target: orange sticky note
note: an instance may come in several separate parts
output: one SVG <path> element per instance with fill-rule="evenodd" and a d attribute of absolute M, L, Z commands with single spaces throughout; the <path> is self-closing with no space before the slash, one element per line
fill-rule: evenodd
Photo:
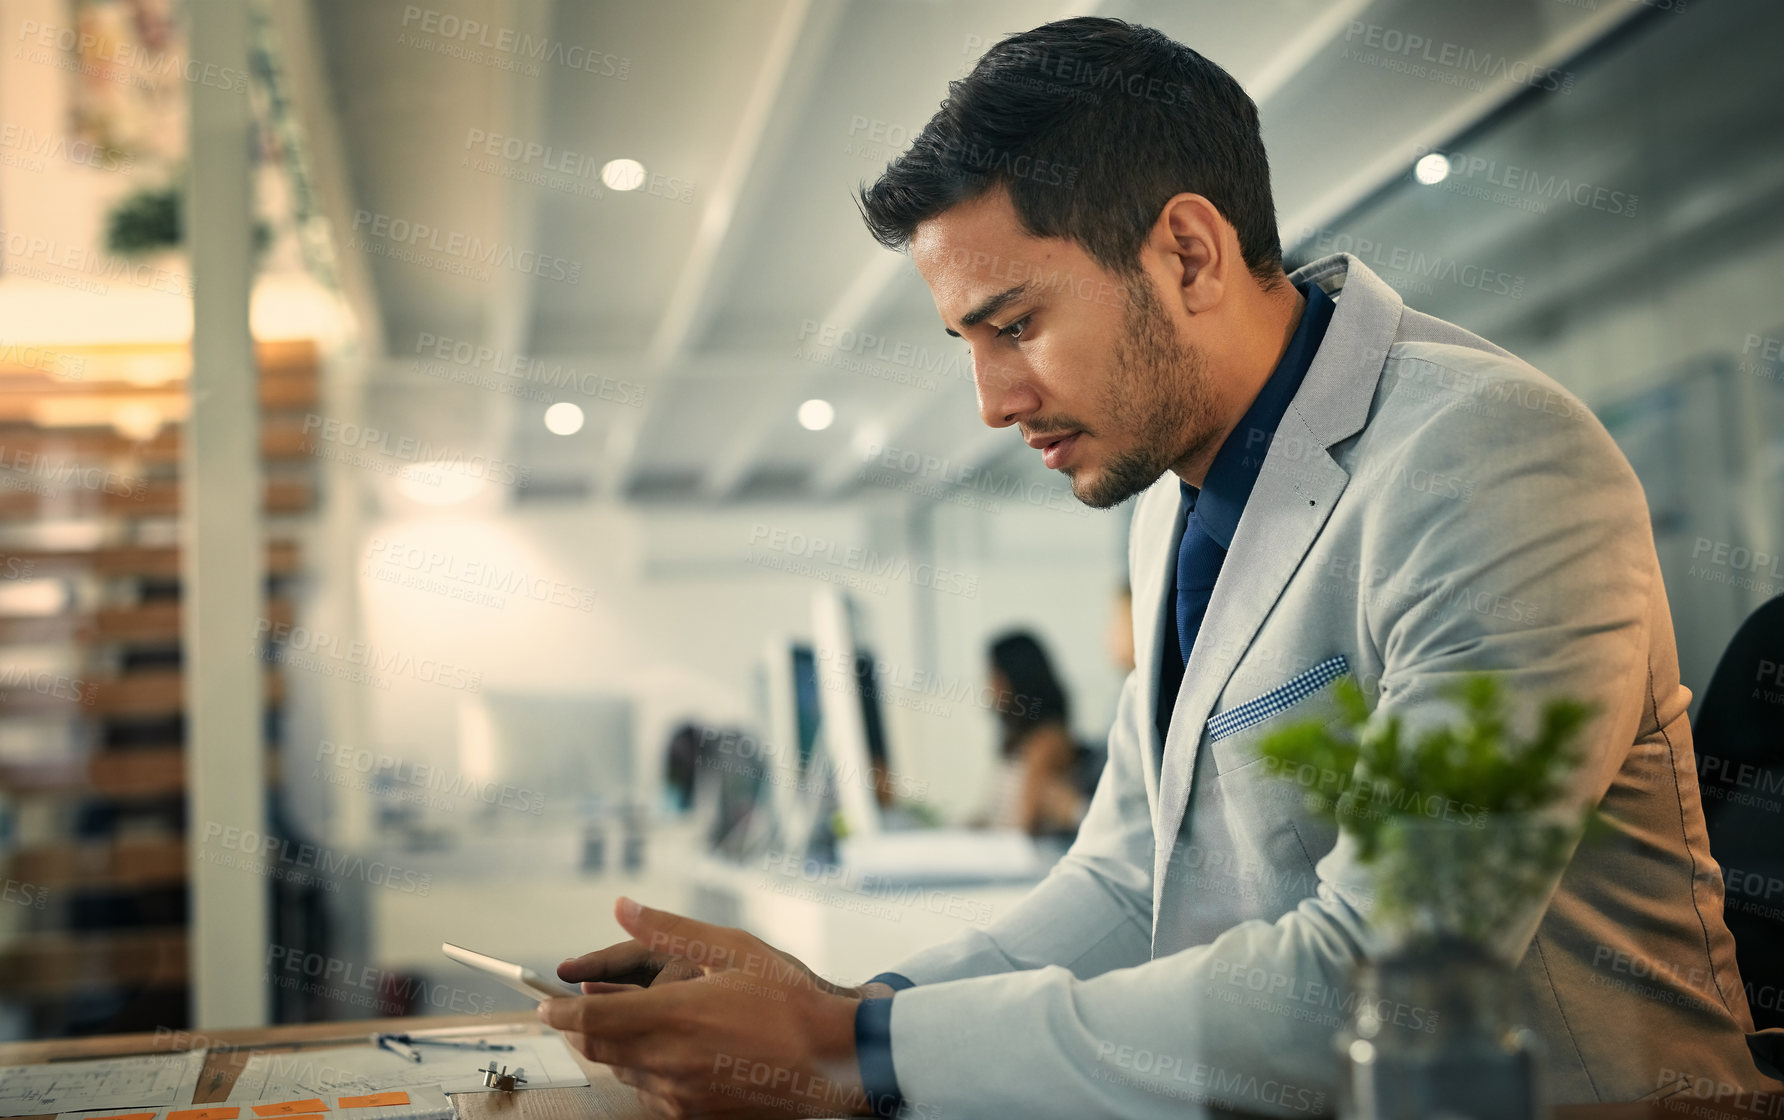
<path fill-rule="evenodd" d="M 281 1100 L 275 1104 L 252 1104 L 253 1116 L 293 1116 L 314 1115 L 328 1111 L 328 1106 L 321 1101 L 321 1097 L 310 1097 L 310 1100 Z"/>
<path fill-rule="evenodd" d="M 168 1113 L 167 1120 L 237 1120 L 240 1114 L 240 1107 L 226 1106 L 214 1106 L 175 1111 Z"/>
<path fill-rule="evenodd" d="M 359 1096 L 346 1096 L 338 1099 L 337 1107 L 341 1109 L 376 1107 L 407 1106 L 411 1103 L 407 1092 L 392 1091 Z"/>
<path fill-rule="evenodd" d="M 264 1104 L 252 1104 L 251 1108 L 257 1117 L 289 1117 L 309 1114 L 311 1115 L 326 1111 L 327 1107 L 319 1097 L 301 1100 Z"/>

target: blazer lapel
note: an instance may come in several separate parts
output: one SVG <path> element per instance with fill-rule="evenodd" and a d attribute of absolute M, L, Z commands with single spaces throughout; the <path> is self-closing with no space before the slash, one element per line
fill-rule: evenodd
<path fill-rule="evenodd" d="M 1165 746 L 1155 825 L 1155 904 L 1159 903 L 1167 865 L 1186 811 L 1200 742 L 1213 704 L 1326 521 L 1349 476 L 1321 449 L 1301 463 L 1275 453 L 1268 456 L 1246 507 L 1199 632 L 1172 715 Z M 1278 439 L 1299 441 L 1300 447 L 1313 447 L 1312 434 L 1292 404 L 1278 430 Z"/>
<path fill-rule="evenodd" d="M 1344 292 L 1307 376 L 1282 420 L 1242 516 L 1191 655 L 1170 721 L 1154 810 L 1155 868 L 1153 881 L 1155 933 L 1169 861 L 1188 806 L 1197 756 L 1208 716 L 1234 670 L 1328 518 L 1349 477 L 1326 449 L 1361 430 L 1404 309 L 1398 294 L 1349 254 L 1338 254 L 1309 264 L 1291 277 L 1292 282 L 1319 279 L 1329 293 Z M 1153 696 L 1161 651 L 1152 648 Z M 1154 612 L 1150 647 L 1158 646 L 1158 616 Z"/>
<path fill-rule="evenodd" d="M 1174 565 L 1179 536 L 1177 522 L 1181 513 L 1182 497 L 1175 474 L 1166 474 L 1156 486 L 1160 491 L 1136 511 L 1137 540 L 1164 542 L 1161 546 L 1137 550 L 1132 593 L 1137 671 L 1142 674 L 1136 697 L 1141 713 L 1143 756 L 1142 763 L 1150 814 L 1156 826 L 1159 797 L 1159 760 L 1161 752 L 1156 716 L 1163 651 L 1161 634 L 1164 609 L 1173 609 Z"/>

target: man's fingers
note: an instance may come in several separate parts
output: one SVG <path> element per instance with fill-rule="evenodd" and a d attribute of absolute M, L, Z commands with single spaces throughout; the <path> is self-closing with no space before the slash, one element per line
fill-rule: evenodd
<path fill-rule="evenodd" d="M 650 952 L 659 956 L 684 958 L 696 964 L 709 964 L 721 967 L 737 967 L 736 956 L 740 932 L 726 927 L 716 926 L 667 911 L 645 907 L 623 895 L 616 903 L 615 914 L 619 924 Z"/>
<path fill-rule="evenodd" d="M 636 991 L 648 985 L 643 985 L 628 983 L 617 983 L 601 981 L 583 981 L 580 988 L 584 994 L 597 994 Z"/>
<path fill-rule="evenodd" d="M 673 1084 L 660 1076 L 627 1066 L 614 1065 L 610 1067 L 613 1076 L 622 1083 L 633 1089 L 640 1101 L 653 1116 L 680 1117 L 685 1114 L 672 1099 Z"/>
<path fill-rule="evenodd" d="M 653 1116 L 660 1117 L 664 1120 L 681 1120 L 686 1114 L 668 1098 L 649 1091 L 642 1087 L 634 1086 L 634 1091 L 640 1101 Z"/>
<path fill-rule="evenodd" d="M 562 1033 L 566 1044 L 589 1060 L 616 1070 L 631 1069 L 639 1057 L 636 1048 L 627 1042 L 592 1037 L 575 1031 L 566 1031 Z"/>
<path fill-rule="evenodd" d="M 663 962 L 664 955 L 653 953 L 648 946 L 637 940 L 629 940 L 562 962 L 557 969 L 559 978 L 568 982 L 601 981 L 647 985 Z"/>
<path fill-rule="evenodd" d="M 555 1029 L 583 1034 L 599 1045 L 604 1040 L 633 1039 L 652 1031 L 665 1019 L 666 1007 L 678 986 L 672 985 L 660 990 L 637 989 L 589 996 L 552 998 L 539 1002 L 537 1015 L 540 1020 Z"/>
<path fill-rule="evenodd" d="M 704 969 L 682 958 L 671 958 L 658 972 L 651 986 L 700 978 L 706 974 Z"/>

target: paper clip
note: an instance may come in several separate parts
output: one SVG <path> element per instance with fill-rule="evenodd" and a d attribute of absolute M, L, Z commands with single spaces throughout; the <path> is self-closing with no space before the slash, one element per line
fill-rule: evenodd
<path fill-rule="evenodd" d="M 380 1032 L 372 1036 L 373 1043 L 416 1063 L 424 1061 L 416 1046 L 427 1046 L 484 1051 L 513 1051 L 515 1047 L 508 1044 L 492 1043 L 485 1039 L 463 1040 L 436 1038 L 397 1032 Z"/>

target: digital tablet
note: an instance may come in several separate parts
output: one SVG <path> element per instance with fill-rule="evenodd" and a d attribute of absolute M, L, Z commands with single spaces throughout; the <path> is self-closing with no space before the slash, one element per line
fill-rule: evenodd
<path fill-rule="evenodd" d="M 507 986 L 536 1000 L 579 995 L 580 991 L 545 977 L 524 966 L 473 951 L 451 943 L 442 943 L 442 950 L 446 956 L 458 962 L 489 974 Z"/>

